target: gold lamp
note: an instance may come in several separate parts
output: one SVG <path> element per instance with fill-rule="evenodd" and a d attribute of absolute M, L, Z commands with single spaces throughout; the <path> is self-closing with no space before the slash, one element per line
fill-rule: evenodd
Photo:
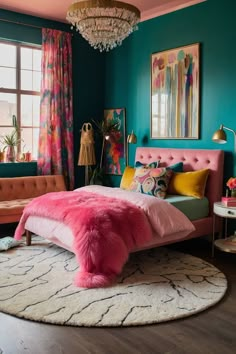
<path fill-rule="evenodd" d="M 127 141 L 128 145 L 131 144 L 136 144 L 137 142 L 137 137 L 134 133 L 132 129 L 131 135 L 130 133 L 127 137 Z M 127 146 L 127 165 L 129 162 L 129 156 L 128 152 L 129 150 L 129 146 Z"/>
<path fill-rule="evenodd" d="M 139 9 L 132 5 L 124 2 L 112 0 L 99 0 L 77 1 L 75 0 L 68 8 L 66 19 L 75 27 L 76 31 L 79 31 L 82 37 L 89 42 L 90 45 L 95 49 L 99 49 L 101 52 L 110 50 L 121 44 L 124 39 L 130 35 L 133 31 L 137 30 L 137 25 L 140 20 L 140 13 Z"/>
<path fill-rule="evenodd" d="M 234 135 L 234 150 L 236 154 L 236 131 L 221 124 L 219 129 L 213 134 L 212 139 L 215 142 L 221 144 L 223 144 L 227 142 L 227 134 L 226 136 L 225 130 L 227 130 L 233 133 Z"/>

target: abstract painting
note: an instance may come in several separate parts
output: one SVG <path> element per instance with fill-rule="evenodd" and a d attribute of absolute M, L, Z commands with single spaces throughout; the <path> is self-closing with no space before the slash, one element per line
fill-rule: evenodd
<path fill-rule="evenodd" d="M 151 138 L 156 139 L 199 139 L 199 43 L 194 44 L 165 51 L 152 54 L 151 61 Z"/>
<path fill-rule="evenodd" d="M 105 173 L 108 174 L 118 175 L 122 175 L 126 166 L 126 148 L 125 115 L 125 108 L 121 108 L 117 109 L 108 109 L 104 110 L 104 119 L 106 124 L 110 125 L 118 123 L 118 129 L 115 129 L 111 134 L 108 140 L 105 140 L 104 153 L 104 157 L 103 164 L 105 169 Z"/>

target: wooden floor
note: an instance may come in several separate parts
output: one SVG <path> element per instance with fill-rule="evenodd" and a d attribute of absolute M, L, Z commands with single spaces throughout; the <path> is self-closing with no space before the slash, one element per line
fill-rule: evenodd
<path fill-rule="evenodd" d="M 124 328 L 90 328 L 68 327 L 49 325 L 23 320 L 0 313 L 0 354 L 19 354 L 23 353 L 36 354 L 82 354 L 86 353 L 97 354 L 127 354 L 131 353 L 140 354 L 158 353 L 173 354 L 229 354 L 236 353 L 236 255 L 217 251 L 214 260 L 210 256 L 210 246 L 206 241 L 198 240 L 193 240 L 183 243 L 175 244 L 175 249 L 201 257 L 217 266 L 227 277 L 229 285 L 227 293 L 222 301 L 206 311 L 187 318 L 154 325 Z"/>

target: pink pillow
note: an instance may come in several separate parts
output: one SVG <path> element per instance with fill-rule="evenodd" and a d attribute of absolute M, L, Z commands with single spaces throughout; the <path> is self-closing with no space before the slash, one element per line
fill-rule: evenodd
<path fill-rule="evenodd" d="M 170 179 L 173 173 L 171 169 L 163 168 L 150 168 L 140 167 L 136 169 L 135 174 L 131 184 L 129 190 L 136 192 L 139 192 L 157 197 L 163 199 L 166 197 L 166 193 Z"/>

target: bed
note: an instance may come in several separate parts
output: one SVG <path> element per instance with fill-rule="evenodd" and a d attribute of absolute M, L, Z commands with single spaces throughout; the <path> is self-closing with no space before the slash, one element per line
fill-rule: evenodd
<path fill-rule="evenodd" d="M 205 194 L 209 206 L 208 215 L 202 218 L 193 220 L 191 224 L 193 227 L 192 231 L 183 232 L 179 229 L 172 233 L 164 237 L 160 237 L 156 233 L 140 247 L 136 247 L 130 250 L 132 252 L 168 244 L 196 237 L 212 234 L 213 216 L 213 204 L 221 199 L 223 182 L 223 175 L 224 155 L 223 150 L 189 149 L 156 148 L 142 147 L 138 147 L 136 150 L 135 160 L 147 165 L 152 162 L 159 161 L 161 166 L 166 167 L 179 162 L 183 162 L 183 168 L 184 172 L 201 170 L 202 169 L 209 169 L 209 174 L 206 185 Z M 70 251 L 74 252 L 73 244 L 74 240 L 73 233 L 69 226 L 55 219 L 32 215 L 28 217 L 24 226 L 26 231 L 29 243 L 32 234 L 36 234 L 43 237 L 60 246 Z M 96 192 L 96 186 L 92 187 L 92 192 Z M 92 285 L 97 286 L 102 285 L 99 279 L 97 285 Z M 220 225 L 216 225 L 216 231 L 219 230 Z M 139 193 L 134 193 L 136 198 Z M 112 189 L 112 193 L 115 193 L 115 189 Z M 110 191 L 105 192 L 109 195 Z M 168 197 L 165 202 L 168 203 Z M 121 194 L 126 192 L 124 190 Z"/>

